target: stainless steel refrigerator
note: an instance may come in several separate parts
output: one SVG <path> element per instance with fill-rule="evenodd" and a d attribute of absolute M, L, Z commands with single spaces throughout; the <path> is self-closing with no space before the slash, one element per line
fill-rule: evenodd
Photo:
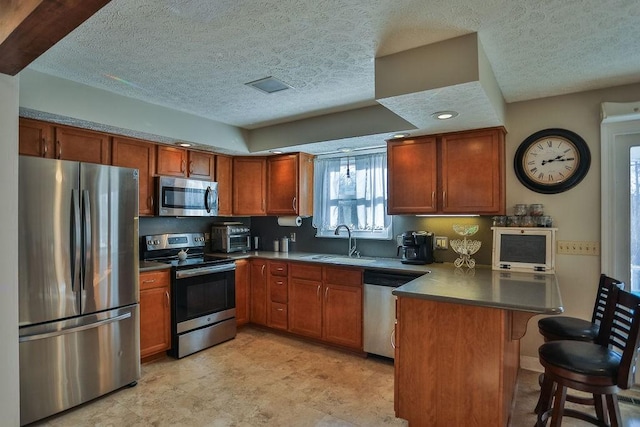
<path fill-rule="evenodd" d="M 138 252 L 138 171 L 133 169 L 31 157 L 19 156 L 19 328 L 20 400 L 21 425 L 27 424 L 95 398 L 119 388 L 136 382 L 140 378 Z"/>

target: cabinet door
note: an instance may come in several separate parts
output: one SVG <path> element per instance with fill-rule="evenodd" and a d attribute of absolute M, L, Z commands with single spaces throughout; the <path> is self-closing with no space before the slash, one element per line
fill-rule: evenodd
<path fill-rule="evenodd" d="M 146 272 L 140 273 L 140 352 L 141 358 L 145 358 L 167 350 L 171 348 L 170 323 L 170 281 L 169 270 L 153 272 Z"/>
<path fill-rule="evenodd" d="M 236 321 L 238 326 L 243 325 L 249 322 L 250 304 L 250 275 L 249 260 L 236 260 L 235 281 L 236 307 Z"/>
<path fill-rule="evenodd" d="M 233 160 L 233 215 L 266 215 L 265 199 L 266 187 L 266 159 L 262 157 L 235 157 Z"/>
<path fill-rule="evenodd" d="M 252 323 L 263 325 L 267 325 L 267 260 L 256 259 L 250 261 L 250 265 L 251 269 L 250 273 L 251 281 L 251 287 L 250 298 L 251 302 L 250 307 L 250 319 Z"/>
<path fill-rule="evenodd" d="M 63 160 L 69 160 L 111 165 L 110 156 L 111 152 L 110 145 L 110 136 L 102 133 L 84 130 L 68 127 L 59 127 L 55 126 L 55 137 L 56 141 L 54 157 Z"/>
<path fill-rule="evenodd" d="M 39 157 L 52 158 L 54 154 L 52 136 L 53 138 L 53 127 L 51 124 L 34 120 L 19 118 L 19 154 Z"/>
<path fill-rule="evenodd" d="M 157 145 L 157 172 L 159 175 L 183 177 L 187 177 L 187 150 L 180 148 L 161 145 Z"/>
<path fill-rule="evenodd" d="M 215 180 L 218 184 L 218 216 L 232 216 L 232 158 L 228 156 L 216 155 L 215 158 Z"/>
<path fill-rule="evenodd" d="M 503 214 L 505 210 L 504 171 L 504 132 L 500 129 L 486 130 L 456 133 L 442 136 L 441 142 L 442 162 L 442 213 Z"/>
<path fill-rule="evenodd" d="M 214 181 L 215 177 L 214 168 L 214 161 L 215 157 L 213 154 L 194 151 L 188 151 L 188 165 L 189 163 L 188 172 L 190 178 L 199 179 L 210 181 Z"/>
<path fill-rule="evenodd" d="M 136 168 L 139 170 L 139 211 L 140 215 L 154 216 L 154 180 L 156 160 L 156 145 L 152 143 L 148 142 L 119 137 L 114 137 L 112 143 L 112 165 L 117 166 Z"/>
<path fill-rule="evenodd" d="M 387 159 L 388 167 L 388 214 L 410 214 L 433 213 L 437 211 L 437 145 L 435 137 L 425 137 L 412 140 L 394 141 L 388 143 Z"/>
<path fill-rule="evenodd" d="M 323 332 L 323 337 L 326 341 L 362 351 L 363 341 L 363 333 L 362 328 L 363 312 L 362 274 L 359 269 L 346 269 L 327 267 L 324 271 Z"/>
<path fill-rule="evenodd" d="M 311 337 L 318 338 L 322 338 L 322 282 L 312 280 L 290 277 L 289 281 L 288 304 L 288 309 L 289 331 L 295 333 Z"/>
<path fill-rule="evenodd" d="M 275 156 L 267 158 L 267 213 L 271 215 L 296 215 L 298 202 L 298 158 L 294 153 L 287 155 Z"/>

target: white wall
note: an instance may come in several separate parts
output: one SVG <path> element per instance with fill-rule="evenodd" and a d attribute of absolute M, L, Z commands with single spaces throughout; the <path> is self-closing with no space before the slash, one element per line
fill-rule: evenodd
<path fill-rule="evenodd" d="M 18 106 L 19 78 L 0 74 L 0 183 L 0 197 L 2 201 L 0 209 L 0 235 L 3 241 L 0 258 L 0 336 L 2 347 L 0 354 L 0 414 L 2 426 L 19 426 L 18 321 L 18 289 L 17 285 L 18 271 L 18 235 L 17 231 L 18 223 Z"/>
<path fill-rule="evenodd" d="M 507 105 L 507 145 L 506 149 L 507 169 L 507 206 L 508 212 L 515 203 L 544 203 L 545 212 L 554 218 L 554 226 L 558 227 L 557 239 L 564 240 L 600 241 L 600 104 L 607 101 L 627 102 L 640 100 L 640 85 L 630 85 L 614 88 L 516 103 Z M 517 147 L 526 137 L 539 130 L 556 127 L 571 130 L 583 137 L 589 146 L 592 158 L 590 172 L 579 185 L 566 192 L 553 195 L 545 195 L 533 192 L 521 185 L 514 173 L 513 160 Z M 600 256 L 557 255 L 557 274 L 566 315 L 590 319 L 600 272 Z M 537 358 L 537 350 L 543 341 L 537 330 L 537 320 L 541 317 L 537 316 L 529 321 L 527 333 L 521 343 L 521 355 Z"/>

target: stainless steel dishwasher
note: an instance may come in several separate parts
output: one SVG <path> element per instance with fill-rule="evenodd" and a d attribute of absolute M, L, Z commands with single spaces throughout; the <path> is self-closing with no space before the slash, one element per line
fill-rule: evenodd
<path fill-rule="evenodd" d="M 422 274 L 402 273 L 393 273 L 375 270 L 364 270 L 364 277 L 364 339 L 363 348 L 365 352 L 390 358 L 394 358 L 395 303 L 396 297 L 391 293 L 394 289 L 420 276 Z"/>

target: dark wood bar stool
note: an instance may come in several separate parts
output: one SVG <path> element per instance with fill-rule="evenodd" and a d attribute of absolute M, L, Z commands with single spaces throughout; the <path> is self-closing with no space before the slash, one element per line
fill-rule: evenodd
<path fill-rule="evenodd" d="M 539 361 L 545 369 L 540 399 L 541 404 L 538 413 L 537 426 L 544 426 L 551 416 L 551 426 L 560 426 L 563 415 L 580 419 L 596 425 L 619 426 L 621 422 L 617 396 L 619 389 L 627 389 L 632 385 L 634 365 L 640 339 L 640 296 L 623 290 L 619 290 L 610 295 L 600 326 L 598 335 L 593 342 L 561 340 L 547 342 L 539 348 Z M 592 394 L 596 416 L 564 407 L 568 388 Z"/>
<path fill-rule="evenodd" d="M 573 317 L 565 316 L 552 316 L 543 318 L 538 321 L 538 326 L 540 334 L 544 337 L 545 342 L 557 340 L 561 340 L 594 341 L 598 334 L 599 326 L 604 315 L 607 300 L 610 294 L 615 288 L 620 289 L 624 287 L 623 283 L 601 273 L 591 321 Z"/>

